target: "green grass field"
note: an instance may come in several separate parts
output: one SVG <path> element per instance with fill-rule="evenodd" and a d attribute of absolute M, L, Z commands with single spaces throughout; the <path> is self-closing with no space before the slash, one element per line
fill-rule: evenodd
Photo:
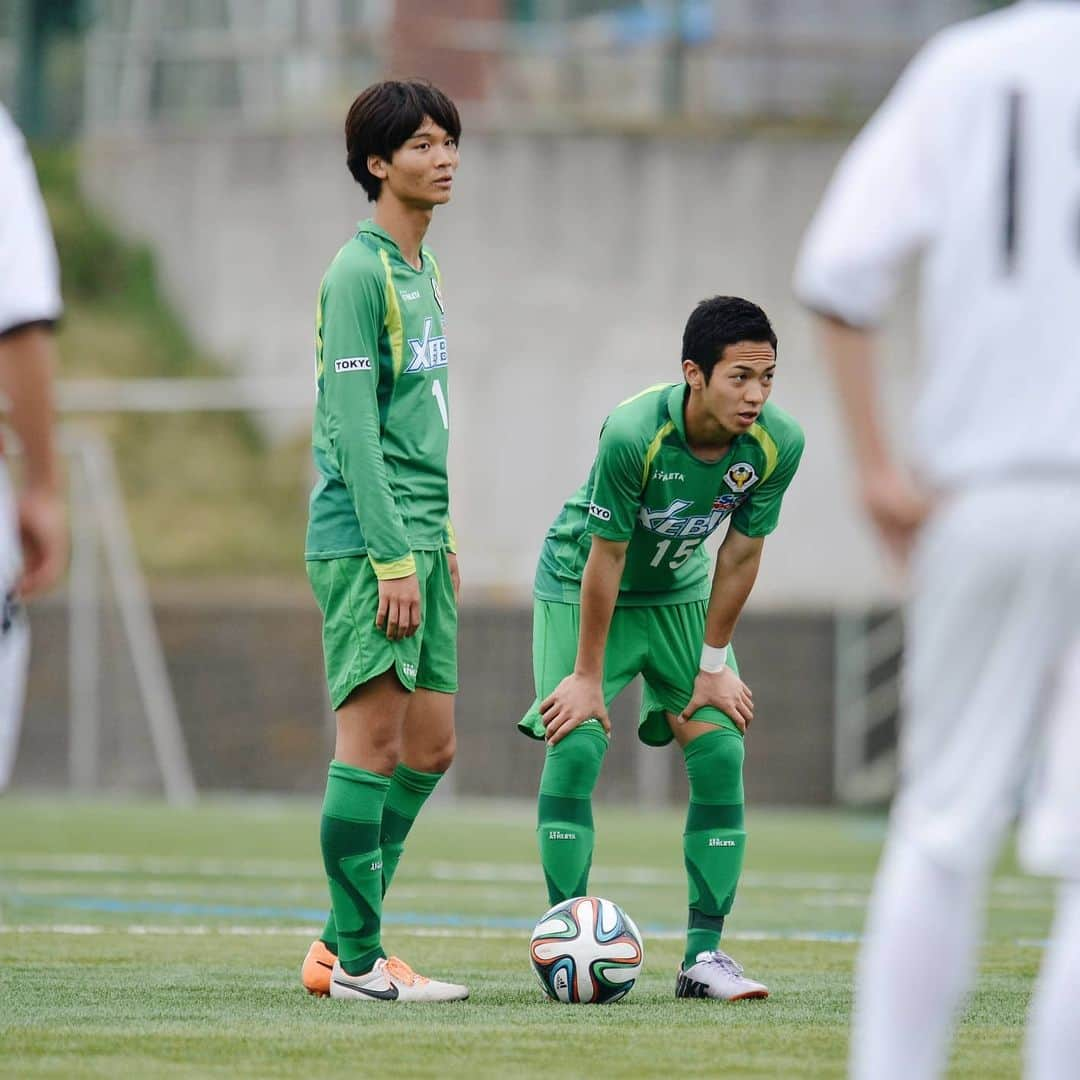
<path fill-rule="evenodd" d="M 430 807 L 415 828 L 386 907 L 385 944 L 420 970 L 465 981 L 473 988 L 470 1002 L 447 1006 L 364 1005 L 309 998 L 298 984 L 298 965 L 321 919 L 325 896 L 316 843 L 316 801 L 222 800 L 179 811 L 156 804 L 0 799 L 0 1077 L 296 1077 L 373 1074 L 401 1077 L 837 1077 L 843 1074 L 854 955 L 883 826 L 879 819 L 824 812 L 751 811 L 748 864 L 726 937 L 727 948 L 773 991 L 769 1001 L 729 1005 L 672 998 L 685 906 L 677 812 L 597 807 L 598 846 L 591 888 L 625 906 L 646 934 L 646 970 L 627 1000 L 607 1007 L 562 1006 L 544 1000 L 527 963 L 527 931 L 546 905 L 534 849 L 531 806 L 473 803 Z M 995 881 L 980 983 L 962 1024 L 951 1076 L 983 1079 L 1018 1076 L 1023 1017 L 1051 915 L 1051 886 L 1020 875 L 1007 857 Z"/>

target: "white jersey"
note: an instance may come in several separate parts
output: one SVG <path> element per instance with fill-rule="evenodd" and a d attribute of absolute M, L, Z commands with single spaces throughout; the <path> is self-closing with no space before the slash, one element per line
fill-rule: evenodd
<path fill-rule="evenodd" d="M 0 335 L 28 323 L 56 321 L 62 313 L 56 252 L 32 163 L 23 138 L 4 108 L 0 105 Z"/>
<path fill-rule="evenodd" d="M 1003 477 L 1080 476 L 1080 2 L 1034 0 L 942 31 L 922 50 L 842 160 L 804 242 L 795 274 L 795 292 L 808 307 L 861 327 L 878 323 L 892 296 L 902 261 L 921 250 L 921 380 L 913 434 L 914 466 L 937 487 L 954 487 Z"/>

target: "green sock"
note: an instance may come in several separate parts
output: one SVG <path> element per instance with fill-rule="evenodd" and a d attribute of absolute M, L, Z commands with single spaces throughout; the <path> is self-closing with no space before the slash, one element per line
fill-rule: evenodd
<path fill-rule="evenodd" d="M 693 741 L 683 748 L 691 793 L 683 840 L 684 857 L 688 880 L 689 908 L 688 929 L 684 965 L 695 963 L 698 952 L 715 950 L 719 944 L 724 918 L 732 906 L 742 866 L 745 844 L 742 772 L 744 750 L 742 736 L 718 727 Z"/>
<path fill-rule="evenodd" d="M 338 951 L 338 938 L 332 905 L 327 916 L 323 932 L 320 936 L 320 939 L 329 950 L 336 955 Z"/>
<path fill-rule="evenodd" d="M 382 816 L 380 838 L 383 861 L 383 881 L 382 888 L 384 896 L 392 880 L 402 854 L 405 840 L 424 803 L 433 791 L 443 774 L 418 771 L 404 764 L 399 764 L 391 777 Z"/>
<path fill-rule="evenodd" d="M 387 777 L 335 761 L 330 763 L 321 826 L 321 844 L 331 897 L 333 920 L 336 929 L 339 961 L 347 973 L 357 975 L 370 970 L 376 959 L 386 955 L 381 947 L 382 860 L 379 837 L 383 806 L 390 783 Z"/>
<path fill-rule="evenodd" d="M 591 797 L 608 744 L 608 738 L 599 727 L 578 727 L 554 746 L 548 748 L 540 783 L 537 836 L 550 904 L 555 904 L 572 897 L 586 894 L 594 844 Z"/>
<path fill-rule="evenodd" d="M 382 890 L 384 897 L 400 860 L 406 838 L 423 804 L 433 791 L 443 774 L 420 772 L 400 763 L 390 779 L 381 823 L 380 844 L 383 859 Z M 320 939 L 332 953 L 338 953 L 338 935 L 333 911 L 331 907 Z"/>

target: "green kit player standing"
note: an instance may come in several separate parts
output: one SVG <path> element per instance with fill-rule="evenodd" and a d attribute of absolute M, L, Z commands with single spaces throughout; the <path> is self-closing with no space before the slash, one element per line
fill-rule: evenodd
<path fill-rule="evenodd" d="M 518 727 L 547 745 L 538 803 L 538 841 L 551 904 L 587 893 L 594 838 L 591 799 L 611 733 L 607 705 L 639 673 L 645 682 L 638 735 L 649 746 L 677 740 L 684 753 L 691 794 L 683 844 L 689 888 L 689 920 L 685 958 L 677 976 L 676 997 L 766 998 L 766 987 L 744 977 L 742 968 L 718 948 L 724 920 L 733 903 L 745 846 L 743 814 L 743 735 L 753 716 L 752 693 L 739 677 L 731 641 L 736 622 L 755 581 L 765 538 L 776 527 L 783 496 L 797 469 L 803 447 L 803 432 L 793 419 L 768 401 L 774 376 L 777 338 L 763 310 L 742 298 L 718 297 L 699 303 L 686 324 L 682 349 L 684 382 L 651 387 L 619 405 L 605 421 L 590 477 L 566 504 L 545 538 L 535 583 L 533 658 L 537 700 Z M 730 517 L 711 582 L 704 540 Z"/>
<path fill-rule="evenodd" d="M 328 776 L 321 826 L 321 845 L 333 906 L 324 931 L 305 957 L 301 979 L 309 992 L 364 1001 L 447 1001 L 468 997 L 466 987 L 425 978 L 381 949 L 381 904 L 414 819 L 454 756 L 453 696 L 457 688 L 457 560 L 448 513 L 448 441 L 447 352 L 440 273 L 433 256 L 422 244 L 435 206 L 448 202 L 459 157 L 460 116 L 443 93 L 423 82 L 384 82 L 367 88 L 352 104 L 345 123 L 348 168 L 376 209 L 333 259 L 320 288 L 316 327 L 317 400 L 313 431 L 313 452 L 318 478 L 311 496 L 306 555 L 309 578 L 323 615 L 323 644 L 330 699 L 336 715 L 336 745 Z"/>

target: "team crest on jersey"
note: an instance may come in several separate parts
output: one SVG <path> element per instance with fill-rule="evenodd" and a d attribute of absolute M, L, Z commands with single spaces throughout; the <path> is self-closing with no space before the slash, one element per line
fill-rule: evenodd
<path fill-rule="evenodd" d="M 724 475 L 724 481 L 733 492 L 742 493 L 757 481 L 758 477 L 752 465 L 745 462 L 738 462 L 730 467 Z"/>
<path fill-rule="evenodd" d="M 433 296 L 438 306 L 441 313 L 445 316 L 445 307 L 438 278 L 433 276 L 431 281 Z"/>

